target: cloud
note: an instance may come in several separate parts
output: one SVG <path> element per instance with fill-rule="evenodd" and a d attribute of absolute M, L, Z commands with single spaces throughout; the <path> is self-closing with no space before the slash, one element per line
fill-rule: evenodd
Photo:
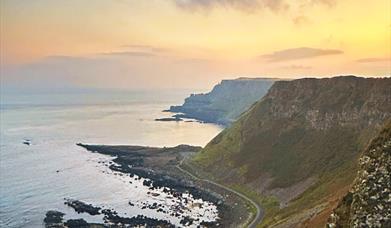
<path fill-rule="evenodd" d="M 357 62 L 362 63 L 368 63 L 383 62 L 387 62 L 391 63 L 391 57 L 386 57 L 382 58 L 368 58 L 358 59 Z"/>
<path fill-rule="evenodd" d="M 184 64 L 193 65 L 205 65 L 205 66 L 209 65 L 214 61 L 209 59 L 203 58 L 181 58 L 179 59 L 174 60 L 174 63 Z"/>
<path fill-rule="evenodd" d="M 271 62 L 287 61 L 291 60 L 308 58 L 312 58 L 321 56 L 332 55 L 342 54 L 344 52 L 343 51 L 335 49 L 321 49 L 305 47 L 299 47 L 301 48 L 296 48 L 286 49 L 274 52 L 270 54 L 265 54 L 258 57 L 263 58 Z"/>
<path fill-rule="evenodd" d="M 137 57 L 152 57 L 157 55 L 155 54 L 150 52 L 138 51 L 115 51 L 117 52 L 112 52 L 98 53 L 98 55 L 118 56 L 122 56 Z"/>
<path fill-rule="evenodd" d="M 228 8 L 232 8 L 238 10 L 244 11 L 251 12 L 261 9 L 268 9 L 276 12 L 277 11 L 286 10 L 290 8 L 295 4 L 302 6 L 310 6 L 319 4 L 324 5 L 331 7 L 335 6 L 338 0 L 299 0 L 295 1 L 281 0 L 172 0 L 178 7 L 182 9 L 191 11 L 202 10 L 208 10 L 219 7 Z"/>
<path fill-rule="evenodd" d="M 201 88 L 208 83 L 210 79 L 218 75 L 210 62 L 202 59 L 180 57 L 167 55 L 162 58 L 158 55 L 155 58 L 153 53 L 130 51 L 114 51 L 112 52 L 106 52 L 96 53 L 84 56 L 70 56 L 62 55 L 48 56 L 39 60 L 30 63 L 6 66 L 0 68 L 1 74 L 1 86 L 5 88 L 38 89 L 68 87 L 88 87 L 111 88 L 142 89 L 159 88 L 172 88 L 197 87 Z"/>
<path fill-rule="evenodd" d="M 319 4 L 319 3 L 330 7 L 334 7 L 337 3 L 337 0 L 312 0 L 311 3 L 314 4 Z"/>
<path fill-rule="evenodd" d="M 310 21 L 308 17 L 301 15 L 293 18 L 293 23 L 298 26 L 304 25 L 309 23 Z"/>
<path fill-rule="evenodd" d="M 313 68 L 311 66 L 299 65 L 289 65 L 288 66 L 284 66 L 280 67 L 283 69 L 294 70 L 308 70 Z"/>
<path fill-rule="evenodd" d="M 49 55 L 37 61 L 37 63 L 41 63 L 43 62 L 47 63 L 66 62 L 86 62 L 91 61 L 95 58 L 84 56 L 76 56 L 58 55 Z M 34 65 L 34 64 L 35 63 L 31 64 Z"/>
<path fill-rule="evenodd" d="M 140 44 L 132 44 L 128 45 L 122 45 L 119 47 L 123 50 L 117 51 L 105 52 L 99 53 L 94 54 L 96 55 L 113 56 L 132 57 L 156 57 L 162 55 L 167 54 L 171 51 L 170 50 L 166 48 L 162 48 L 148 45 Z"/>
<path fill-rule="evenodd" d="M 207 10 L 218 7 L 231 8 L 240 10 L 245 11 L 254 11 L 263 8 L 267 8 L 274 11 L 278 11 L 289 7 L 285 0 L 173 0 L 174 2 L 179 8 L 192 11 L 197 10 Z"/>
<path fill-rule="evenodd" d="M 155 47 L 155 46 L 139 44 L 131 44 L 129 45 L 122 45 L 121 48 L 124 48 L 136 51 L 154 52 L 155 53 L 165 53 L 171 51 L 167 48 Z"/>

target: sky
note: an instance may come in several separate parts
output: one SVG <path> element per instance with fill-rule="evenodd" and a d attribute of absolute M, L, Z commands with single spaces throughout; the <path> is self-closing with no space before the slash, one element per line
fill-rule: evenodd
<path fill-rule="evenodd" d="M 53 88 L 74 87 L 141 89 L 207 88 L 223 79 L 242 77 L 270 77 L 277 78 L 326 77 L 351 74 L 370 77 L 391 75 L 391 1 L 387 0 L 150 0 L 146 1 L 138 0 L 0 0 L 0 42 L 1 86 L 12 88 L 49 87 Z"/>

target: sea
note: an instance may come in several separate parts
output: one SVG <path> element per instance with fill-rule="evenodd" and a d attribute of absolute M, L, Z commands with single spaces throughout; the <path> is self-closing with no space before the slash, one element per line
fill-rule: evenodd
<path fill-rule="evenodd" d="M 66 199 L 73 199 L 110 209 L 114 209 L 122 216 L 130 217 L 143 214 L 148 217 L 169 220 L 173 225 L 181 226 L 179 218 L 154 210 L 140 208 L 144 204 L 161 203 L 168 210 L 182 203 L 162 192 L 153 197 L 148 193 L 149 189 L 142 184 L 143 180 L 136 177 L 122 176 L 112 171 L 105 165 L 111 158 L 104 155 L 89 152 L 75 144 L 77 143 L 119 145 L 172 146 L 183 144 L 203 146 L 221 131 L 222 127 L 216 125 L 194 122 L 160 122 L 153 119 L 170 116 L 170 113 L 161 111 L 172 105 L 183 103 L 184 98 L 194 91 L 186 90 L 134 91 L 98 91 L 15 93 L 1 93 L 0 114 L 0 227 L 44 227 L 43 221 L 47 210 L 57 210 L 65 213 L 65 219 L 75 219 L 82 218 L 89 222 L 103 222 L 101 215 L 93 216 L 86 214 L 78 214 L 71 208 L 63 204 Z M 201 200 L 204 207 L 190 207 L 184 211 L 186 216 L 207 221 L 214 221 L 219 217 L 216 205 Z M 197 202 L 189 194 L 186 202 Z M 197 227 L 197 222 L 191 226 Z"/>

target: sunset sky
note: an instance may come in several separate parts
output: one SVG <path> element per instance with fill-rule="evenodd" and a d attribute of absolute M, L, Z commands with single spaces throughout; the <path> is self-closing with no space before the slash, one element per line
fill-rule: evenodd
<path fill-rule="evenodd" d="M 366 76 L 389 76 L 391 72 L 391 1 L 386 0 L 202 0 L 1 0 L 1 84 L 5 87 L 84 87 L 138 89 L 171 88 L 207 88 L 224 78 L 236 78 L 241 76 L 294 78 L 311 76 L 316 77 L 350 74 Z"/>

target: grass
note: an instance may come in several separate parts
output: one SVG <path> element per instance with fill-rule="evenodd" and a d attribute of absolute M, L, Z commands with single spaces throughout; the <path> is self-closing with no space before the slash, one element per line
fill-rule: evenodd
<path fill-rule="evenodd" d="M 273 212 L 266 215 L 262 223 L 262 227 L 267 227 L 278 222 L 285 220 L 301 212 L 314 207 L 321 204 L 329 202 L 330 196 L 336 197 L 337 199 L 339 195 L 343 195 L 349 187 L 352 180 L 354 179 L 357 168 L 355 160 L 350 161 L 332 172 L 326 173 L 320 177 L 318 182 L 314 185 L 309 188 L 303 193 L 294 200 L 290 202 L 288 206 L 280 210 L 273 211 Z"/>
<path fill-rule="evenodd" d="M 236 139 L 240 137 L 239 132 L 240 126 L 240 122 L 239 122 L 232 125 L 229 129 L 230 130 L 226 129 L 211 141 L 206 147 L 209 149 L 203 150 L 194 157 L 193 160 L 198 166 L 205 167 L 212 165 L 214 161 L 219 160 L 226 160 L 230 154 L 240 150 L 239 149 L 240 144 Z M 222 143 L 224 144 L 224 148 L 221 147 Z"/>
<path fill-rule="evenodd" d="M 259 193 L 254 191 L 246 186 L 237 184 L 235 184 L 228 186 L 231 188 L 245 195 L 260 205 L 263 210 L 264 216 L 275 213 L 277 210 L 278 212 L 279 205 L 279 201 L 276 197 L 272 196 L 264 196 Z M 256 213 L 256 207 L 252 206 L 254 211 L 251 212 Z"/>
<path fill-rule="evenodd" d="M 331 79 L 307 79 L 284 82 L 276 82 L 265 97 L 254 105 L 235 122 L 230 128 L 226 129 L 210 142 L 193 160 L 194 164 L 215 178 L 218 182 L 231 183 L 233 188 L 245 194 L 261 204 L 265 210 L 265 218 L 262 225 L 274 224 L 277 220 L 286 219 L 324 202 L 336 191 L 345 190 L 353 181 L 356 170 L 357 157 L 377 131 L 376 122 L 381 122 L 390 106 L 386 99 L 391 80 L 378 79 L 366 79 L 351 77 L 340 77 Z M 273 179 L 267 189 L 287 188 L 310 177 L 317 177 L 318 181 L 297 198 L 290 202 L 288 206 L 282 209 L 278 209 L 276 200 L 269 197 L 262 196 L 243 186 L 247 183 L 257 180 L 262 176 L 269 176 Z M 367 106 L 371 106 L 371 112 L 365 113 L 359 110 L 366 110 Z M 375 120 L 369 124 L 368 119 Z"/>

